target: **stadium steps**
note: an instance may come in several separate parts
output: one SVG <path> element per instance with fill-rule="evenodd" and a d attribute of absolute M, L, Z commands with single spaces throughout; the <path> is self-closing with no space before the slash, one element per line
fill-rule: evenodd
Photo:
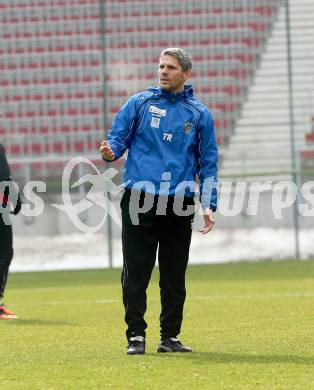
<path fill-rule="evenodd" d="M 256 72 L 254 82 L 250 90 L 233 135 L 227 148 L 222 151 L 220 175 L 225 176 L 240 176 L 244 174 L 261 175 L 266 172 L 277 176 L 284 172 L 291 170 L 289 110 L 285 20 L 285 10 L 283 6 L 280 10 L 267 46 L 261 60 L 259 68 Z M 290 0 L 290 7 L 292 51 L 295 127 L 295 138 L 297 152 L 306 146 L 305 134 L 310 131 L 311 123 L 310 119 L 313 112 L 314 96 L 314 43 L 313 39 L 314 33 L 314 4 L 312 0 Z"/>

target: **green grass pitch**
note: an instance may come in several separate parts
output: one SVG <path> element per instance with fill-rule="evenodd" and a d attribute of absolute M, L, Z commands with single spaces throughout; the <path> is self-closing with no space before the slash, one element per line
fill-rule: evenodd
<path fill-rule="evenodd" d="M 146 316 L 149 326 L 147 334 L 147 353 L 143 356 L 127 356 L 120 286 L 120 270 L 95 270 L 10 274 L 6 302 L 20 317 L 15 321 L 0 321 L 0 347 L 1 363 L 0 367 L 1 389 L 87 389 L 148 390 L 259 389 L 314 389 L 314 261 L 281 261 L 269 262 L 190 266 L 187 275 L 187 298 L 182 332 L 180 338 L 195 351 L 190 354 L 156 354 L 159 337 L 158 315 L 160 310 L 158 282 L 158 269 L 154 270 L 153 278 L 148 293 L 148 310 Z"/>

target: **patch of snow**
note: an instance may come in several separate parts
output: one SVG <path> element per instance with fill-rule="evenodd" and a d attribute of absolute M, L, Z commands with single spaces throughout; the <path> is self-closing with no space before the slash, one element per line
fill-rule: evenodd
<path fill-rule="evenodd" d="M 10 272 L 78 269 L 101 268 L 109 268 L 107 237 L 100 233 L 91 235 L 85 234 L 73 234 L 48 237 L 44 236 L 26 237 L 14 236 L 14 250 L 15 254 L 10 268 Z M 271 259 L 286 259 L 295 257 L 295 245 L 294 230 L 288 229 L 255 228 L 257 229 L 218 229 L 204 236 L 196 231 L 193 232 L 190 254 L 190 264 L 207 263 L 215 263 L 234 262 L 243 260 L 252 261 Z M 300 245 L 302 258 L 314 257 L 314 229 L 300 230 Z M 113 267 L 122 267 L 122 260 L 121 239 L 114 239 L 112 243 L 113 259 Z"/>

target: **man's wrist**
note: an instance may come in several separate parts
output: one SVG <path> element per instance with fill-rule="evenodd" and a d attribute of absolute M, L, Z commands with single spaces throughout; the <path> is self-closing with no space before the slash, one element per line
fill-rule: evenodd
<path fill-rule="evenodd" d="M 214 208 L 210 206 L 203 205 L 201 206 L 203 211 L 208 210 L 209 210 L 213 213 L 217 210 L 215 209 Z"/>

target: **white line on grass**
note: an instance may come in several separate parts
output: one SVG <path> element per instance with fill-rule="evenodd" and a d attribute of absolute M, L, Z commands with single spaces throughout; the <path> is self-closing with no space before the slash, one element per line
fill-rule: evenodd
<path fill-rule="evenodd" d="M 218 300 L 222 300 L 225 299 L 229 300 L 246 299 L 261 299 L 293 297 L 314 297 L 314 291 L 312 292 L 292 292 L 288 293 L 268 294 L 229 295 L 190 296 L 187 300 L 190 301 Z M 67 301 L 60 300 L 48 301 L 44 302 L 32 303 L 33 304 L 42 305 L 40 304 L 55 305 L 66 305 L 81 304 L 112 304 L 119 303 L 123 300 L 117 299 L 102 299 L 100 300 L 65 300 Z M 152 302 L 159 301 L 159 298 L 149 298 L 147 302 Z M 19 306 L 19 303 L 16 303 L 15 306 Z M 25 305 L 25 303 L 22 304 Z"/>

